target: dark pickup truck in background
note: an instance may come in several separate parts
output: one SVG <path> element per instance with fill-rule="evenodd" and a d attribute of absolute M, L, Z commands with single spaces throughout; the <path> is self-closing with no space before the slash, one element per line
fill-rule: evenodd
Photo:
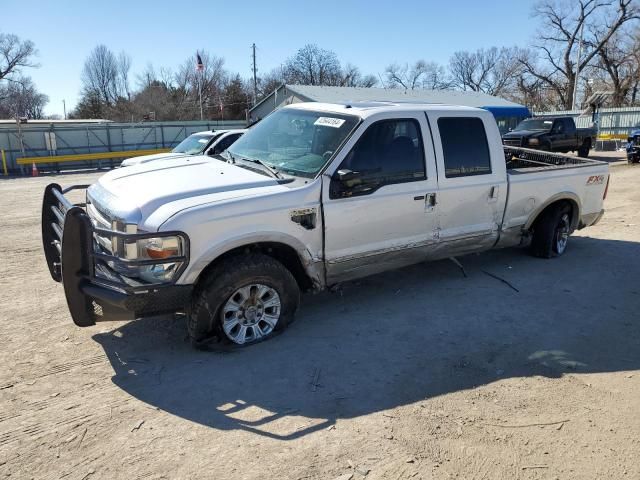
<path fill-rule="evenodd" d="M 595 143 L 595 131 L 591 128 L 576 128 L 575 122 L 572 117 L 543 117 L 539 118 L 530 118 L 522 121 L 510 132 L 502 136 L 503 144 L 507 146 L 524 147 L 554 152 L 563 152 L 576 151 L 580 157 L 587 157 L 591 148 Z"/>

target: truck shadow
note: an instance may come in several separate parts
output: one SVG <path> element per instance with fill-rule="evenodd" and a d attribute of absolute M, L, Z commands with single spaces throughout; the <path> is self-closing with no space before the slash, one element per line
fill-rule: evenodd
<path fill-rule="evenodd" d="M 532 258 L 520 250 L 505 250 L 459 258 L 467 270 L 468 278 L 450 261 L 423 264 L 349 283 L 340 292 L 306 295 L 297 321 L 281 336 L 248 348 L 208 353 L 193 351 L 186 340 L 184 322 L 166 318 L 140 320 L 92 337 L 102 345 L 114 369 L 113 382 L 136 398 L 179 417 L 220 430 L 240 429 L 280 440 L 295 439 L 334 424 L 337 420 L 370 414 L 460 390 L 469 389 L 508 377 L 543 376 L 556 379 L 567 373 L 615 372 L 640 369 L 640 326 L 637 313 L 640 308 L 640 243 L 574 237 L 566 256 L 549 261 Z M 519 292 L 486 273 L 508 280 Z"/>

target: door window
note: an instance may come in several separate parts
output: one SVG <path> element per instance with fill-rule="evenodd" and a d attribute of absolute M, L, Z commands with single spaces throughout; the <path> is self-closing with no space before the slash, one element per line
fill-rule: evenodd
<path fill-rule="evenodd" d="M 419 122 L 413 119 L 395 119 L 379 121 L 369 126 L 353 148 L 342 162 L 338 170 L 344 172 L 350 171 L 348 180 L 333 182 L 332 197 L 360 195 L 372 193 L 383 185 L 421 180 L 426 179 L 426 173 L 424 151 Z"/>
<path fill-rule="evenodd" d="M 442 117 L 437 120 L 444 156 L 445 174 L 446 178 L 453 178 L 467 176 L 491 174 L 491 164 L 488 144 L 483 122 L 480 118 L 454 117 Z"/>

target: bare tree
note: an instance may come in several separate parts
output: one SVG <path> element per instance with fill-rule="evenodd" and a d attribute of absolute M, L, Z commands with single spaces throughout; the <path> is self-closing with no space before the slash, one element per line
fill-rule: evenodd
<path fill-rule="evenodd" d="M 31 67 L 37 67 L 38 65 L 32 61 L 32 57 L 36 55 L 37 52 L 33 43 L 29 40 L 22 41 L 17 35 L 0 33 L 0 80 L 17 81 L 13 76 L 19 74 L 22 68 Z"/>
<path fill-rule="evenodd" d="M 450 83 L 443 67 L 434 62 L 427 62 L 423 60 L 418 60 L 412 65 L 405 64 L 403 65 L 396 63 L 387 66 L 385 73 L 388 87 L 395 88 L 402 88 L 406 90 L 423 89 L 435 89 L 437 90 L 450 88 Z"/>
<path fill-rule="evenodd" d="M 576 0 L 571 1 L 541 0 L 535 7 L 535 13 L 542 21 L 542 26 L 538 36 L 540 43 L 534 47 L 539 51 L 539 58 L 527 57 L 520 60 L 528 74 L 538 79 L 550 89 L 554 91 L 561 107 L 568 109 L 572 107 L 572 95 L 576 78 L 576 70 L 584 70 L 610 41 L 623 25 L 639 18 L 639 10 L 635 0 Z M 584 34 L 582 54 L 578 66 L 575 62 L 581 30 Z M 605 26 L 599 34 L 593 27 L 598 24 Z"/>
<path fill-rule="evenodd" d="M 518 61 L 520 57 L 520 51 L 516 48 L 501 48 L 494 47 L 487 49 L 480 49 L 474 52 L 461 51 L 455 52 L 450 60 L 450 71 L 454 85 L 463 90 L 477 91 L 499 96 L 505 96 L 513 92 L 516 86 L 517 80 L 522 74 L 522 64 Z"/>
<path fill-rule="evenodd" d="M 131 90 L 129 78 L 129 74 L 131 66 L 131 58 L 125 51 L 121 51 L 118 56 L 117 61 L 117 89 L 119 94 L 126 97 L 127 101 L 131 99 Z"/>
<path fill-rule="evenodd" d="M 286 83 L 284 72 L 284 68 L 277 68 L 279 69 L 274 69 L 260 78 L 258 80 L 259 93 L 258 100 L 260 100 L 265 97 L 269 95 L 277 88 L 284 83 Z"/>
<path fill-rule="evenodd" d="M 306 85 L 329 85 L 333 86 L 340 85 L 342 78 L 340 63 L 335 53 L 321 48 L 316 45 L 308 44 L 302 48 L 291 58 L 285 63 L 284 70 L 286 83 Z"/>
<path fill-rule="evenodd" d="M 179 119 L 193 119 L 199 115 L 199 91 L 201 87 L 203 110 L 212 113 L 211 117 L 217 117 L 216 109 L 220 106 L 224 88 L 228 78 L 228 73 L 224 68 L 224 59 L 201 50 L 200 54 L 203 64 L 203 68 L 201 72 L 196 71 L 196 56 L 189 57 L 178 70 L 175 76 L 176 90 L 176 101 L 178 105 Z"/>
<path fill-rule="evenodd" d="M 94 48 L 85 62 L 82 75 L 83 90 L 87 93 L 94 93 L 108 106 L 114 105 L 120 95 L 120 90 L 118 84 L 118 62 L 115 54 L 104 45 L 99 45 Z"/>
<path fill-rule="evenodd" d="M 0 86 L 0 118 L 5 118 L 26 117 L 32 119 L 41 119 L 44 115 L 44 109 L 48 101 L 48 97 L 38 91 L 30 78 L 26 77 L 18 77 L 13 81 Z"/>
<path fill-rule="evenodd" d="M 598 60 L 594 66 L 594 70 L 605 76 L 604 82 L 613 93 L 611 100 L 612 106 L 619 107 L 625 104 L 633 88 L 637 84 L 640 76 L 640 35 L 633 36 L 631 32 L 625 32 L 619 31 L 611 38 L 598 53 Z M 597 29 L 601 31 L 596 33 L 594 38 L 598 38 L 603 29 Z"/>
<path fill-rule="evenodd" d="M 340 77 L 340 86 L 353 87 L 364 87 L 368 88 L 376 85 L 378 81 L 374 75 L 363 75 L 360 71 L 358 67 L 348 62 L 341 70 Z"/>

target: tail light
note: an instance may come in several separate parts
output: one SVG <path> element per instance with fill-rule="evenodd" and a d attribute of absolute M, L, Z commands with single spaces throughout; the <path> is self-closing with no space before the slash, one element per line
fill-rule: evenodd
<path fill-rule="evenodd" d="M 607 196 L 609 185 L 610 179 L 610 175 L 607 176 L 607 181 L 603 196 L 603 200 L 605 200 Z"/>

